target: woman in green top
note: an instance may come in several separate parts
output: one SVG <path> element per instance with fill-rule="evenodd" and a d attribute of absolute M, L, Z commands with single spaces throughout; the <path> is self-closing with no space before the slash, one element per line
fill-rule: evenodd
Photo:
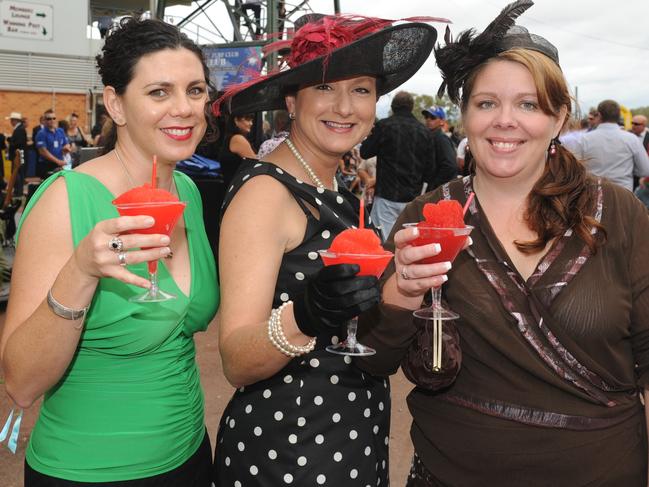
<path fill-rule="evenodd" d="M 44 183 L 23 213 L 15 262 L 11 295 L 1 347 L 7 392 L 18 405 L 27 407 L 43 394 L 45 398 L 26 453 L 25 486 L 127 485 L 132 486 L 210 486 L 210 447 L 204 424 L 203 398 L 195 358 L 194 333 L 205 329 L 219 306 L 213 258 L 202 221 L 200 194 L 189 178 L 173 171 L 176 162 L 190 156 L 206 131 L 205 105 L 208 100 L 208 71 L 198 47 L 172 26 L 159 21 L 126 19 L 110 34 L 97 60 L 104 87 L 103 100 L 115 126 L 114 137 L 102 156 L 73 170 L 56 174 Z M 137 230 L 152 226 L 149 216 L 119 217 L 111 202 L 119 194 L 150 180 L 152 155 L 158 155 L 158 186 L 177 194 L 188 206 L 171 236 L 137 234 Z M 167 257 L 159 266 L 160 287 L 176 293 L 177 299 L 159 303 L 130 303 L 129 298 L 148 286 L 146 261 Z"/>

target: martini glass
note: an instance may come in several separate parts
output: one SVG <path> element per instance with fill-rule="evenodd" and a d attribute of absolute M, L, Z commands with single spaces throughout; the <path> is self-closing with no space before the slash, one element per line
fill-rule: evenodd
<path fill-rule="evenodd" d="M 320 250 L 319 253 L 325 266 L 339 264 L 357 264 L 360 268 L 357 276 L 374 276 L 379 278 L 394 255 L 388 251 L 378 254 L 368 254 L 337 252 L 333 252 L 326 250 Z M 370 347 L 364 345 L 358 342 L 356 336 L 358 321 L 358 317 L 353 317 L 347 324 L 347 336 L 345 340 L 335 345 L 326 346 L 326 350 L 332 353 L 341 355 L 362 356 L 374 355 L 376 351 Z"/>
<path fill-rule="evenodd" d="M 433 243 L 438 243 L 442 249 L 437 255 L 429 257 L 417 262 L 419 264 L 431 264 L 445 262 L 447 261 L 452 263 L 464 246 L 469 235 L 473 229 L 472 225 L 458 228 L 441 228 L 428 225 L 424 222 L 417 223 L 407 223 L 403 226 L 407 228 L 417 227 L 419 231 L 419 236 L 410 243 L 414 246 L 420 246 Z M 441 286 L 432 289 L 432 303 L 430 307 L 418 309 L 413 313 L 415 317 L 426 319 L 450 320 L 459 318 L 458 314 L 442 306 L 441 301 Z"/>
<path fill-rule="evenodd" d="M 153 217 L 155 222 L 153 226 L 145 229 L 141 229 L 125 233 L 156 234 L 161 234 L 170 235 L 176 223 L 186 207 L 186 203 L 177 201 L 164 201 L 157 202 L 117 203 L 115 206 L 121 216 L 137 216 L 144 215 Z M 161 302 L 177 298 L 172 294 L 159 289 L 157 279 L 158 259 L 148 262 L 149 279 L 151 284 L 150 288 L 143 294 L 131 297 L 128 301 L 135 302 Z"/>

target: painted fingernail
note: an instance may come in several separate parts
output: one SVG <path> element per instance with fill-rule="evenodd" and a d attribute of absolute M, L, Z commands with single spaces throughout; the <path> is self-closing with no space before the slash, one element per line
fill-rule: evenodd
<path fill-rule="evenodd" d="M 443 264 L 445 271 L 451 270 L 452 266 L 451 262 L 447 262 L 449 261 L 445 262 Z"/>
<path fill-rule="evenodd" d="M 160 240 L 161 245 L 168 245 L 170 242 L 170 238 L 167 236 L 162 236 Z"/>
<path fill-rule="evenodd" d="M 441 252 L 441 245 L 437 243 L 435 243 L 433 249 L 434 247 L 434 251 L 437 253 Z"/>
<path fill-rule="evenodd" d="M 144 222 L 145 224 L 150 226 L 154 224 L 155 222 L 154 218 L 150 217 L 146 217 L 146 218 Z"/>
<path fill-rule="evenodd" d="M 470 247 L 473 243 L 473 241 L 471 237 L 468 237 L 468 244 Z"/>
<path fill-rule="evenodd" d="M 413 228 L 413 235 L 414 237 L 418 237 L 419 235 L 419 231 L 418 227 L 415 226 L 411 228 Z"/>
<path fill-rule="evenodd" d="M 169 247 L 164 247 L 160 249 L 160 255 L 164 255 L 162 256 L 169 254 L 171 250 L 170 249 Z"/>
<path fill-rule="evenodd" d="M 441 276 L 440 276 L 443 282 L 444 282 L 448 281 L 448 277 L 447 275 L 443 275 Z"/>

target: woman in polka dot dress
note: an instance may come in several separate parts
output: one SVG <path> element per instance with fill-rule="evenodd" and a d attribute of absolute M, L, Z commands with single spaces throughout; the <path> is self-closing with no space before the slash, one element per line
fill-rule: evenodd
<path fill-rule="evenodd" d="M 262 161 L 245 161 L 227 193 L 223 208 L 220 237 L 219 264 L 221 288 L 220 347 L 224 372 L 229 381 L 238 388 L 220 420 L 214 465 L 216 486 L 388 486 L 389 382 L 360 371 L 348 356 L 329 354 L 324 347 L 338 342 L 346 320 L 373 307 L 380 297 L 375 277 L 357 277 L 357 265 L 323 266 L 317 251 L 328 248 L 336 234 L 358 224 L 359 199 L 335 182 L 338 159 L 370 132 L 374 121 L 377 98 L 407 80 L 425 61 L 435 40 L 435 30 L 422 22 L 391 26 L 387 21 L 341 17 L 308 16 L 294 37 L 289 64 L 293 68 L 238 90 L 232 90 L 214 104 L 215 113 L 226 99 L 233 114 L 275 109 L 284 102 L 292 120 L 289 138 Z M 398 52 L 399 56 L 387 62 L 385 52 Z M 326 31 L 329 36 L 324 43 L 315 33 Z M 371 50 L 376 50 L 374 61 L 366 62 Z"/>

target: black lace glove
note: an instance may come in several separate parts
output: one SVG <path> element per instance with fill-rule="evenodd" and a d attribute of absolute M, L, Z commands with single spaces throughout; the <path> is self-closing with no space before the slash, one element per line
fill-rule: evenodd
<path fill-rule="evenodd" d="M 324 267 L 309 280 L 304 294 L 294 299 L 294 314 L 298 328 L 307 336 L 315 336 L 324 332 L 328 333 L 337 332 L 345 322 L 369 309 L 379 302 L 380 296 L 377 277 L 371 276 L 355 276 L 359 271 L 359 266 L 355 264 L 339 264 Z"/>

